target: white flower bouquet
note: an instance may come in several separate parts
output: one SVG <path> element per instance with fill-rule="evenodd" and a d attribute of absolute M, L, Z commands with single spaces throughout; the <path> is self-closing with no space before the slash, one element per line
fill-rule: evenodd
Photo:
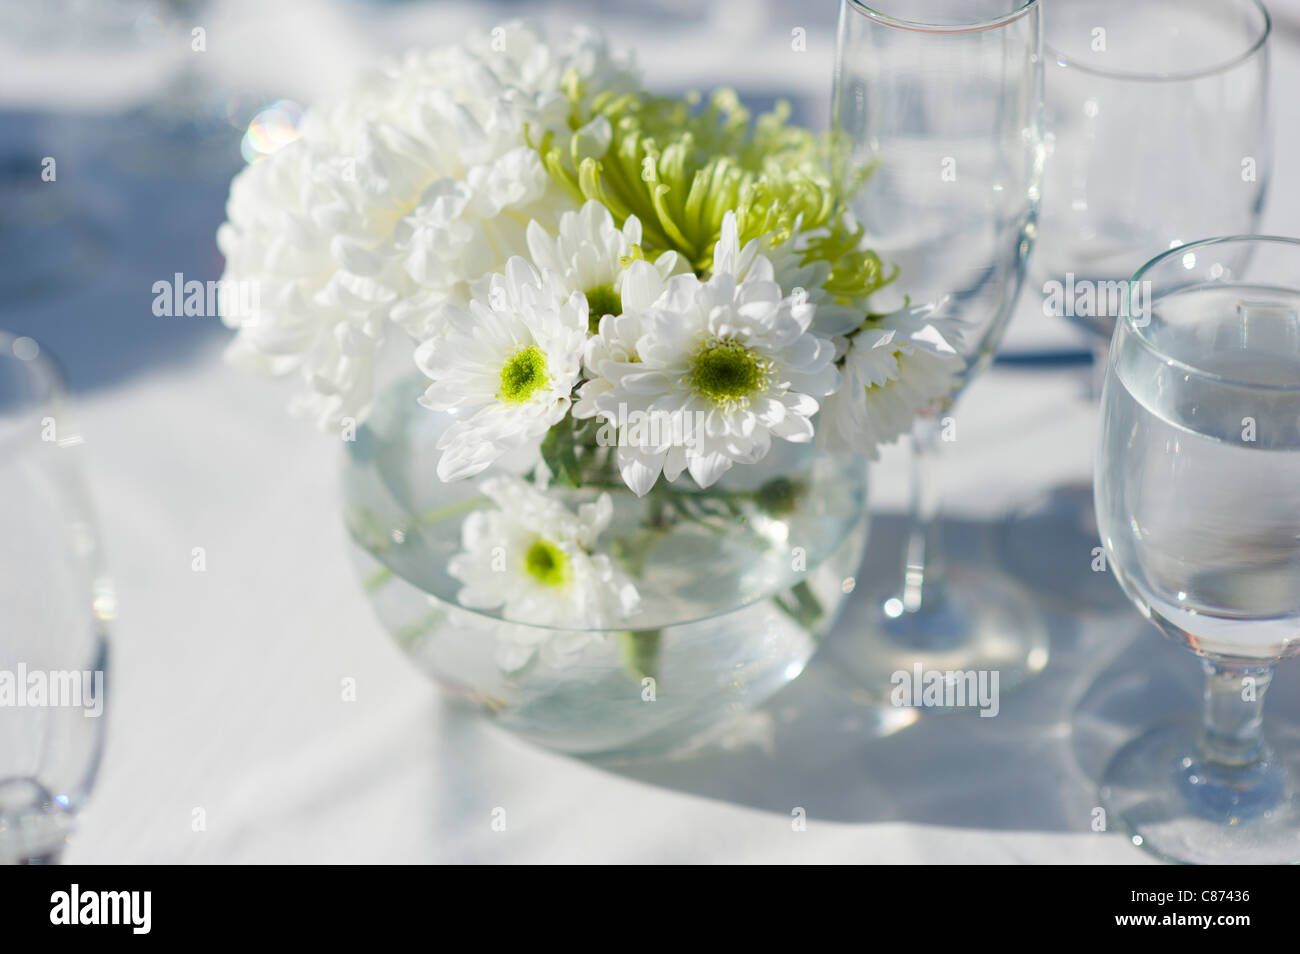
<path fill-rule="evenodd" d="M 435 445 L 437 480 L 449 483 L 481 475 L 481 508 L 461 523 L 459 552 L 444 563 L 456 589 L 449 604 L 567 633 L 613 630 L 633 636 L 623 658 L 639 676 L 654 671 L 662 628 L 646 599 L 664 600 L 645 570 L 646 533 L 685 524 L 723 534 L 789 513 L 808 484 L 771 471 L 774 448 L 789 444 L 874 457 L 877 446 L 908 430 L 915 413 L 947 397 L 962 363 L 936 330 L 907 310 L 872 309 L 871 298 L 892 280 L 847 207 L 854 184 L 837 180 L 833 142 L 789 123 L 787 106 L 753 118 L 731 91 L 669 99 L 645 90 L 632 63 L 583 30 L 554 45 L 528 24 L 511 23 L 447 49 L 407 55 L 368 77 L 346 98 L 307 110 L 298 140 L 249 166 L 235 179 L 219 239 L 229 283 L 256 283 L 258 308 L 222 315 L 238 331 L 228 354 L 235 362 L 302 379 L 291 409 L 325 428 L 355 429 L 376 400 L 375 364 L 384 342 L 404 337 L 424 382 L 416 412 L 442 417 Z M 501 668 L 516 673 L 535 659 L 538 644 L 582 646 L 591 640 L 512 635 L 502 626 Z M 609 495 L 643 503 L 637 521 L 618 520 Z M 721 479 L 734 469 L 764 476 L 741 491 Z"/>

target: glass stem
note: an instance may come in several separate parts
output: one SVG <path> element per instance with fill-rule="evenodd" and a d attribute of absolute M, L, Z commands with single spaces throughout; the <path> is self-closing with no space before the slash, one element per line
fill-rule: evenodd
<path fill-rule="evenodd" d="M 1203 665 L 1206 675 L 1203 720 L 1200 741 L 1201 754 L 1211 764 L 1236 769 L 1252 766 L 1268 755 L 1262 736 L 1262 709 L 1266 692 L 1273 676 L 1273 665 L 1241 665 L 1205 659 Z"/>
<path fill-rule="evenodd" d="M 934 608 L 943 602 L 941 531 L 941 499 L 936 462 L 938 456 L 942 421 L 939 413 L 930 413 L 917 416 L 912 430 L 910 522 L 904 555 L 903 586 L 900 596 L 903 612 L 917 613 Z"/>

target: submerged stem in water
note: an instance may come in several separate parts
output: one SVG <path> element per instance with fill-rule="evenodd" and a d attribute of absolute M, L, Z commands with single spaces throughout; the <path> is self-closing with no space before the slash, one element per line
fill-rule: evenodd
<path fill-rule="evenodd" d="M 653 629 L 638 631 L 621 631 L 618 635 L 624 670 L 631 679 L 639 682 L 646 678 L 657 679 L 659 654 L 662 635 L 662 630 Z"/>

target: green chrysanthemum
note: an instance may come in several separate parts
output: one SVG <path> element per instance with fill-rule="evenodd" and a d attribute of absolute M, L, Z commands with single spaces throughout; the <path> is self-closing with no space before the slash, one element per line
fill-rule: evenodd
<path fill-rule="evenodd" d="M 579 201 L 594 199 L 607 206 L 620 226 L 632 214 L 640 220 L 648 253 L 672 249 L 683 255 L 700 275 L 708 273 L 725 212 L 735 210 L 741 244 L 759 237 L 774 245 L 789 239 L 798 224 L 801 233 L 824 228 L 829 234 L 810 241 L 802 254 L 802 265 L 825 260 L 832 270 L 826 287 L 838 302 L 856 303 L 889 281 L 876 255 L 862 248 L 862 228 L 850 225 L 831 173 L 831 151 L 828 140 L 787 122 L 790 110 L 785 102 L 754 120 L 732 90 L 717 90 L 702 108 L 697 94 L 674 100 L 645 94 L 597 94 L 590 99 L 591 113 L 572 111 L 568 142 L 550 133 L 536 145 L 550 174 Z M 601 115 L 608 121 L 613 136 L 607 149 L 600 153 L 592 135 L 579 123 Z M 576 104 L 585 92 L 573 84 L 565 90 Z"/>

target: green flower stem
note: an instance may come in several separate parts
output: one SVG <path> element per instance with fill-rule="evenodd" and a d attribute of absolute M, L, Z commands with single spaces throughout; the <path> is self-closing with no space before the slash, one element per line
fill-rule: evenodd
<path fill-rule="evenodd" d="M 419 516 L 418 521 L 420 525 L 430 525 L 457 516 L 464 514 L 477 508 L 486 502 L 488 498 L 481 496 L 474 496 L 455 504 L 437 510 L 429 511 Z"/>
<path fill-rule="evenodd" d="M 441 610 L 434 610 L 417 622 L 405 625 L 398 629 L 395 635 L 399 645 L 409 649 L 413 643 L 431 631 L 436 624 L 443 618 L 444 614 Z"/>
<path fill-rule="evenodd" d="M 387 528 L 383 528 L 377 517 L 366 510 L 357 514 L 354 521 L 356 525 L 372 532 L 371 545 L 364 545 L 369 552 L 383 552 L 396 544 Z M 419 525 L 431 525 L 463 514 L 479 507 L 488 498 L 481 496 L 474 496 L 444 508 L 427 512 L 416 518 Z M 367 592 L 374 592 L 391 581 L 394 577 L 393 571 L 386 566 L 381 565 L 363 580 L 363 589 Z"/>
<path fill-rule="evenodd" d="M 637 631 L 621 631 L 617 635 L 624 670 L 629 677 L 638 682 L 646 678 L 657 679 L 659 655 L 661 643 L 662 631 L 658 629 Z"/>
<path fill-rule="evenodd" d="M 363 587 L 366 592 L 372 592 L 387 583 L 393 576 L 392 572 L 387 566 L 381 566 L 364 580 Z"/>
<path fill-rule="evenodd" d="M 808 582 L 805 579 L 786 592 L 773 597 L 773 603 L 802 627 L 811 633 L 824 614 L 824 609 L 820 601 L 813 592 Z"/>

